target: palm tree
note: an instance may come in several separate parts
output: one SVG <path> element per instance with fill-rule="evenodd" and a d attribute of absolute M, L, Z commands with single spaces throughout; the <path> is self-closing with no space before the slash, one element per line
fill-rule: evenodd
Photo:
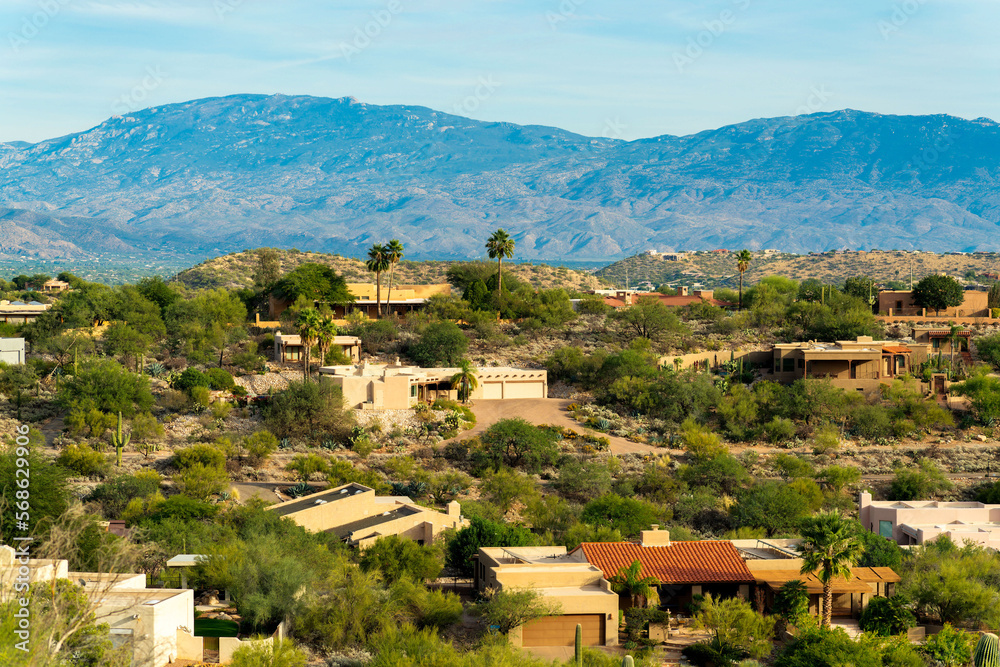
<path fill-rule="evenodd" d="M 851 569 L 863 553 L 863 548 L 857 534 L 857 526 L 835 513 L 821 513 L 804 520 L 801 528 L 803 561 L 800 573 L 805 574 L 814 572 L 823 586 L 823 612 L 822 625 L 830 627 L 832 615 L 832 580 L 839 576 L 849 579 L 852 575 Z"/>
<path fill-rule="evenodd" d="M 459 395 L 461 396 L 463 403 L 467 403 L 470 393 L 478 387 L 477 370 L 469 360 L 463 359 L 459 365 L 459 372 L 452 376 L 451 380 L 452 386 L 459 385 Z"/>
<path fill-rule="evenodd" d="M 515 247 L 515 243 L 504 229 L 500 228 L 491 235 L 485 245 L 490 259 L 497 259 L 498 263 L 498 275 L 497 290 L 500 302 L 502 306 L 502 258 L 511 258 Z"/>
<path fill-rule="evenodd" d="M 320 327 L 323 319 L 315 308 L 304 308 L 298 315 L 295 321 L 304 351 L 304 364 L 303 368 L 304 376 L 304 381 L 309 380 L 311 359 L 311 348 L 316 343 Z"/>
<path fill-rule="evenodd" d="M 644 601 L 644 606 L 648 606 L 650 603 L 657 604 L 659 600 L 658 592 L 659 580 L 652 576 L 642 577 L 641 572 L 641 563 L 636 559 L 630 566 L 623 567 L 612 577 L 608 580 L 614 592 L 628 596 L 632 607 L 637 607 L 641 597 Z"/>
<path fill-rule="evenodd" d="M 389 243 L 384 246 L 385 256 L 389 263 L 389 276 L 388 293 L 386 302 L 387 310 L 391 297 L 394 275 L 394 270 L 395 266 L 403 257 L 404 247 L 398 239 L 392 239 Z"/>
<path fill-rule="evenodd" d="M 387 258 L 386 249 L 384 245 L 380 244 L 374 244 L 369 250 L 366 265 L 368 270 L 375 273 L 377 286 L 376 299 L 377 312 L 380 317 L 382 313 L 380 295 L 381 285 L 381 274 L 389 268 L 389 262 Z"/>
<path fill-rule="evenodd" d="M 950 364 L 949 369 L 950 379 L 955 380 L 955 356 L 956 346 L 960 345 L 960 339 L 958 334 L 962 331 L 962 328 L 956 325 L 951 325 L 949 335 L 951 345 Z"/>
<path fill-rule="evenodd" d="M 334 339 L 339 334 L 338 329 L 332 318 L 328 316 L 322 316 L 316 331 L 317 340 L 321 359 L 321 367 L 325 362 L 326 356 L 329 351 Z"/>
<path fill-rule="evenodd" d="M 739 310 L 742 310 L 743 306 L 743 280 L 744 274 L 747 270 L 752 260 L 752 256 L 748 249 L 742 249 L 736 256 L 738 270 L 740 275 L 739 294 Z"/>

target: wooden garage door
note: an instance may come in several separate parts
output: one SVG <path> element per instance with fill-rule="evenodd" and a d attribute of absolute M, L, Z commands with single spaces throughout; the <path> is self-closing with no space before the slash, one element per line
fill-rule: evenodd
<path fill-rule="evenodd" d="M 573 646 L 575 641 L 576 624 L 582 625 L 583 646 L 598 646 L 603 645 L 605 626 L 604 614 L 588 614 L 586 615 L 567 615 L 546 617 L 527 624 L 522 628 L 522 646 Z"/>
<path fill-rule="evenodd" d="M 500 382 L 485 382 L 483 385 L 483 399 L 504 399 L 503 390 L 503 384 Z"/>
<path fill-rule="evenodd" d="M 504 388 L 504 398 L 510 399 L 517 398 L 543 398 L 543 384 L 539 381 L 533 382 L 507 382 Z"/>

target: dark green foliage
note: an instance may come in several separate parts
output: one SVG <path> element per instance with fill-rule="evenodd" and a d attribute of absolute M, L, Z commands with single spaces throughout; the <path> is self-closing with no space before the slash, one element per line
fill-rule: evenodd
<path fill-rule="evenodd" d="M 343 397 L 340 388 L 328 382 L 292 382 L 286 390 L 275 395 L 266 413 L 267 428 L 279 438 L 296 438 L 318 444 L 323 441 L 346 442 L 354 421 L 353 414 L 345 409 Z"/>
<path fill-rule="evenodd" d="M 552 432 L 537 427 L 522 418 L 509 418 L 500 420 L 488 428 L 481 437 L 482 447 L 473 452 L 473 460 L 480 467 L 490 466 L 497 471 L 503 466 L 535 471 L 554 464 L 558 457 L 558 449 L 555 436 Z"/>
<path fill-rule="evenodd" d="M 600 461 L 579 461 L 575 459 L 570 459 L 560 467 L 558 477 L 553 485 L 560 494 L 568 499 L 580 502 L 585 502 L 610 491 L 613 479 L 607 465 Z"/>
<path fill-rule="evenodd" d="M 670 335 L 676 335 L 685 333 L 689 330 L 681 321 L 672 308 L 668 307 L 655 298 L 640 298 L 636 304 L 628 308 L 620 309 L 609 316 L 609 320 L 617 323 L 621 336 L 627 340 L 642 338 L 658 343 Z"/>
<path fill-rule="evenodd" d="M 137 412 L 147 411 L 153 406 L 153 397 L 150 391 L 148 379 L 127 370 L 113 360 L 105 359 L 91 361 L 81 364 L 79 374 L 63 382 L 59 394 L 59 400 L 67 407 L 74 406 L 86 411 L 94 409 L 109 413 L 121 412 L 125 417 L 131 417 Z"/>
<path fill-rule="evenodd" d="M 25 457 L 15 446 L 0 455 L 0 497 L 8 501 L 0 504 L 0 529 L 7 540 L 13 534 L 19 515 L 28 514 L 20 518 L 29 521 L 29 533 L 42 536 L 47 530 L 46 522 L 62 515 L 69 505 L 69 493 L 66 481 L 70 474 L 64 467 L 54 464 L 47 458 L 33 451 L 28 452 Z M 21 490 L 18 479 L 25 479 L 16 472 L 23 468 L 17 464 L 20 458 L 25 459 L 29 470 L 28 485 L 30 511 L 16 505 L 23 500 L 16 497 L 16 491 Z"/>
<path fill-rule="evenodd" d="M 938 312 L 942 309 L 960 306 L 964 300 L 964 291 L 960 282 L 949 276 L 935 274 L 926 276 L 914 286 L 912 297 L 917 306 Z"/>
<path fill-rule="evenodd" d="M 964 624 L 985 624 L 994 628 L 1000 620 L 1000 597 L 995 584 L 1000 580 L 1000 557 L 994 550 L 971 544 L 959 547 L 945 537 L 939 537 L 911 555 L 902 564 L 900 592 L 912 600 L 918 613 L 938 619 L 943 623 Z"/>
<path fill-rule="evenodd" d="M 226 459 L 225 453 L 218 448 L 207 444 L 197 444 L 174 451 L 173 462 L 176 467 L 182 470 L 192 467 L 196 464 L 200 464 L 206 467 L 224 468 Z"/>
<path fill-rule="evenodd" d="M 421 582 L 430 579 L 435 579 L 441 571 L 443 564 L 437 550 L 429 546 L 416 544 L 413 540 L 393 535 L 380 538 L 372 545 L 364 550 L 360 563 L 361 567 L 367 571 L 375 570 L 381 573 L 384 581 L 392 583 L 404 578 L 408 578 Z"/>
<path fill-rule="evenodd" d="M 982 360 L 992 365 L 993 369 L 1000 370 L 1000 334 L 991 334 L 993 335 L 980 337 L 975 339 L 975 348 Z M 1000 287 L 1000 282 L 996 286 Z"/>
<path fill-rule="evenodd" d="M 809 616 L 809 593 L 804 583 L 800 580 L 791 580 L 784 583 L 780 589 L 775 593 L 773 606 L 771 613 L 781 618 L 787 625 L 796 626 Z"/>
<path fill-rule="evenodd" d="M 940 492 L 949 489 L 951 485 L 940 468 L 932 461 L 928 459 L 921 459 L 917 468 L 904 468 L 898 469 L 888 491 L 887 496 L 889 500 L 909 501 L 914 500 L 926 500 Z"/>
<path fill-rule="evenodd" d="M 288 301 L 294 301 L 302 295 L 311 301 L 318 301 L 334 304 L 346 304 L 354 301 L 354 297 L 350 293 L 343 278 L 327 266 L 315 263 L 302 263 L 275 283 L 272 291 L 275 296 Z"/>
<path fill-rule="evenodd" d="M 172 388 L 190 393 L 191 389 L 195 387 L 211 387 L 211 379 L 207 374 L 193 367 L 188 367 L 172 382 Z"/>
<path fill-rule="evenodd" d="M 211 368 L 205 372 L 211 389 L 224 391 L 233 389 L 235 383 L 231 374 L 225 370 L 220 368 Z"/>
<path fill-rule="evenodd" d="M 520 526 L 496 522 L 476 517 L 471 520 L 470 525 L 457 531 L 455 535 L 448 543 L 446 561 L 447 565 L 460 571 L 464 576 L 472 576 L 474 569 L 473 557 L 481 547 L 497 547 L 530 546 L 535 544 L 535 539 L 531 532 Z"/>
<path fill-rule="evenodd" d="M 411 345 L 408 351 L 409 355 L 420 365 L 424 367 L 447 366 L 457 366 L 464 356 L 468 347 L 468 339 L 458 326 L 452 322 L 446 321 L 428 325 L 417 342 Z"/>
<path fill-rule="evenodd" d="M 681 468 L 678 473 L 679 478 L 691 487 L 702 487 L 720 494 L 732 495 L 749 482 L 750 477 L 743 465 L 736 458 L 729 454 L 724 453 L 717 455 L 710 459 L 699 461 Z"/>
<path fill-rule="evenodd" d="M 880 653 L 873 644 L 853 642 L 843 629 L 810 628 L 804 631 L 779 654 L 774 663 L 775 667 L 843 667 L 847 665 L 854 667 L 884 667 Z"/>
<path fill-rule="evenodd" d="M 181 495 L 174 495 L 157 505 L 156 510 L 149 516 L 149 520 L 154 522 L 179 521 L 186 521 L 202 519 L 209 519 L 218 515 L 218 506 Z"/>
<path fill-rule="evenodd" d="M 399 334 L 397 327 L 391 320 L 385 319 L 363 321 L 351 329 L 351 334 L 359 338 L 366 352 L 376 354 L 384 350 L 387 346 L 398 338 Z"/>
<path fill-rule="evenodd" d="M 140 281 L 136 287 L 139 294 L 149 301 L 155 303 L 159 308 L 162 317 L 170 306 L 181 298 L 179 293 L 170 285 L 157 275 L 156 277 L 146 278 Z"/>
<path fill-rule="evenodd" d="M 899 634 L 916 625 L 916 619 L 908 608 L 909 601 L 903 596 L 898 595 L 890 598 L 882 597 L 873 597 L 862 613 L 859 620 L 859 625 L 862 631 L 882 636 L 887 636 Z"/>
<path fill-rule="evenodd" d="M 1000 378 L 988 375 L 977 369 L 969 379 L 962 383 L 952 386 L 952 392 L 968 397 L 974 414 L 981 424 L 992 426 L 1000 423 Z"/>
<path fill-rule="evenodd" d="M 769 537 L 781 533 L 793 532 L 803 518 L 809 511 L 808 501 L 799 493 L 786 484 L 778 482 L 764 482 L 738 493 L 736 504 L 731 508 L 731 516 L 734 524 L 738 527 L 763 528 Z"/>
<path fill-rule="evenodd" d="M 140 476 L 124 474 L 113 478 L 100 484 L 86 497 L 86 501 L 100 503 L 104 517 L 112 520 L 118 518 L 132 499 L 146 497 L 158 491 L 160 484 L 158 477 L 151 475 L 144 475 Z"/>
<path fill-rule="evenodd" d="M 615 494 L 611 493 L 591 501 L 585 505 L 581 518 L 584 522 L 594 526 L 611 528 L 617 530 L 623 535 L 629 537 L 637 536 L 641 531 L 649 528 L 651 524 L 660 522 L 663 512 L 659 507 L 649 502 L 633 498 L 624 498 Z"/>
<path fill-rule="evenodd" d="M 897 543 L 870 531 L 858 524 L 858 534 L 864 550 L 857 564 L 863 567 L 890 567 L 897 571 L 902 563 L 903 551 Z"/>
<path fill-rule="evenodd" d="M 713 637 L 710 641 L 691 644 L 682 649 L 682 654 L 690 663 L 699 667 L 730 667 L 749 657 L 749 653 L 722 640 L 718 637 Z"/>

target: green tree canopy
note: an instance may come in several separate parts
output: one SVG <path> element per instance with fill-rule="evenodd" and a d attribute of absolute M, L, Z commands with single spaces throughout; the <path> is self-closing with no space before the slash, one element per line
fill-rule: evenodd
<path fill-rule="evenodd" d="M 920 307 L 938 312 L 942 309 L 960 306 L 964 300 L 964 291 L 961 283 L 949 276 L 943 275 L 929 275 L 920 280 L 913 288 L 913 301 Z"/>
<path fill-rule="evenodd" d="M 273 293 L 278 297 L 288 301 L 296 301 L 301 295 L 313 301 L 318 301 L 334 304 L 345 304 L 354 302 L 354 297 L 347 288 L 346 283 L 330 266 L 308 262 L 298 266 L 275 283 Z"/>

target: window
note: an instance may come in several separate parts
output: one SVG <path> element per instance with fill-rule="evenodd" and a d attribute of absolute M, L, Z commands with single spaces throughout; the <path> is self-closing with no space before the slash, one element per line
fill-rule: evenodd
<path fill-rule="evenodd" d="M 782 361 L 782 368 L 783 372 L 794 372 L 794 359 L 790 358 L 783 358 Z"/>
<path fill-rule="evenodd" d="M 797 364 L 799 369 L 804 369 L 805 367 L 805 360 L 803 359 L 798 359 L 798 363 Z"/>
<path fill-rule="evenodd" d="M 411 385 L 410 388 L 410 397 L 413 398 L 417 397 L 417 385 Z"/>
<path fill-rule="evenodd" d="M 893 539 L 893 526 L 891 521 L 881 520 L 879 522 L 879 535 L 888 539 Z"/>
<path fill-rule="evenodd" d="M 937 338 L 933 338 L 935 339 L 932 339 L 932 348 L 935 349 L 939 349 L 941 341 Z"/>

